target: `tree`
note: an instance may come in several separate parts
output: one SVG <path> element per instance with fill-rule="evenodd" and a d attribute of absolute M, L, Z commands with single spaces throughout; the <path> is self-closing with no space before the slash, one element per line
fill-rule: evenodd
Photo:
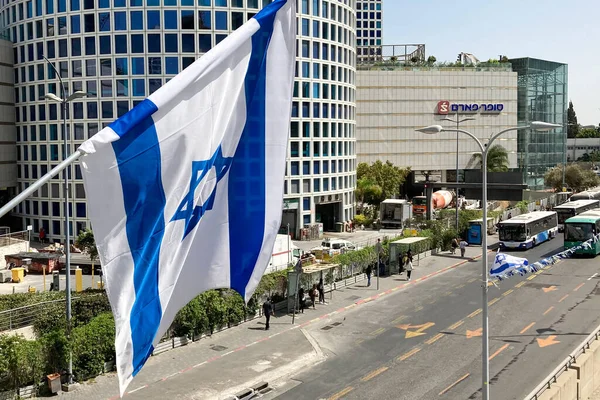
<path fill-rule="evenodd" d="M 436 63 L 437 60 L 435 56 L 432 55 L 428 57 L 427 62 L 428 65 L 432 65 Z"/>
<path fill-rule="evenodd" d="M 75 244 L 77 247 L 88 254 L 92 263 L 91 267 L 92 283 L 92 288 L 94 283 L 94 263 L 98 258 L 98 252 L 95 241 L 94 234 L 90 228 L 80 232 L 80 233 L 76 239 Z"/>
<path fill-rule="evenodd" d="M 564 173 L 566 186 L 571 188 L 576 191 L 582 191 L 592 187 L 600 186 L 600 178 L 592 170 L 586 169 L 582 169 L 578 164 L 569 164 L 566 168 Z M 563 175 L 563 165 L 558 165 L 550 170 L 545 174 L 545 185 L 559 191 L 562 189 Z"/>
<path fill-rule="evenodd" d="M 377 161 L 370 166 L 365 163 L 360 163 L 357 167 L 357 197 L 361 198 L 368 202 L 372 202 L 377 206 L 381 201 L 399 194 L 400 186 L 404 181 L 410 170 L 407 168 L 400 168 L 387 161 L 384 163 Z M 358 182 L 365 179 L 361 184 L 359 189 Z M 379 188 L 381 191 L 379 194 Z"/>
<path fill-rule="evenodd" d="M 570 101 L 569 104 L 567 118 L 568 116 L 568 125 L 567 130 L 568 138 L 576 138 L 579 131 L 579 125 L 577 121 L 577 118 L 572 101 Z"/>
<path fill-rule="evenodd" d="M 365 203 L 370 204 L 374 204 L 379 203 L 383 192 L 381 188 L 371 177 L 365 176 L 357 180 L 356 196 L 359 203 L 359 213 L 362 213 L 362 208 Z"/>
<path fill-rule="evenodd" d="M 508 171 L 509 163 L 508 154 L 506 150 L 503 146 L 499 145 L 494 145 L 488 150 L 487 161 L 487 172 L 504 172 Z M 482 155 L 479 153 L 473 155 L 473 157 L 476 161 L 478 167 L 481 168 L 482 162 Z"/>
<path fill-rule="evenodd" d="M 582 129 L 578 132 L 576 137 L 579 138 L 596 138 L 600 137 L 600 133 L 597 129 L 591 128 L 586 128 Z"/>
<path fill-rule="evenodd" d="M 91 261 L 96 261 L 98 257 L 98 251 L 95 243 L 94 234 L 90 228 L 80 232 L 80 233 L 76 239 L 75 244 L 81 250 L 86 252 L 89 256 Z"/>

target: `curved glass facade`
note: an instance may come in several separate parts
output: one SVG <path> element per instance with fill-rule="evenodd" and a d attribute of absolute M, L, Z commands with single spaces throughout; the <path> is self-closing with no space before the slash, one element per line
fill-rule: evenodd
<path fill-rule="evenodd" d="M 57 164 L 86 140 L 141 101 L 244 23 L 271 1 L 265 0 L 41 0 L 1 1 L 0 22 L 13 43 L 17 137 L 18 191 L 22 190 Z M 283 226 L 290 225 L 293 234 L 304 224 L 322 221 L 328 224 L 353 218 L 355 167 L 355 1 L 298 0 L 297 77 L 293 107 Z M 17 207 L 16 215 L 22 218 L 24 226 L 32 225 L 35 233 L 42 225 L 51 239 L 63 238 L 62 179 L 58 175 L 34 195 Z M 74 234 L 88 226 L 87 207 L 80 168 L 77 164 L 66 170 L 72 179 L 70 209 Z M 60 71 L 68 94 L 80 90 L 88 93 L 87 97 L 69 104 L 66 113 L 68 147 L 63 149 L 61 105 L 45 100 L 44 95 L 50 92 L 62 97 L 59 81 L 44 56 Z"/>

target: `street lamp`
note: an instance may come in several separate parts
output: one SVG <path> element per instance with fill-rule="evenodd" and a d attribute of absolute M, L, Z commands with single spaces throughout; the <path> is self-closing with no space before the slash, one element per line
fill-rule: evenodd
<path fill-rule="evenodd" d="M 458 234 L 459 228 L 459 218 L 458 195 L 458 188 L 459 166 L 459 134 L 458 130 L 460 129 L 460 124 L 464 122 L 470 121 L 474 121 L 476 119 L 471 117 L 460 119 L 458 113 L 456 116 L 456 120 L 447 117 L 442 120 L 453 122 L 455 122 L 457 131 L 456 134 L 456 184 L 457 182 L 455 203 L 456 209 L 456 231 Z"/>
<path fill-rule="evenodd" d="M 530 129 L 541 131 L 547 131 L 557 128 L 562 127 L 562 125 L 535 121 L 526 126 L 509 128 L 501 131 L 491 136 L 485 146 L 473 133 L 459 129 L 446 129 L 439 125 L 434 125 L 418 129 L 416 131 L 428 134 L 436 134 L 442 132 L 458 132 L 468 135 L 476 141 L 481 151 L 482 157 L 482 200 L 483 218 L 484 224 L 487 224 L 487 158 L 488 152 L 494 140 L 506 132 Z M 489 353 L 488 310 L 488 289 L 487 244 L 487 229 L 482 229 L 482 276 L 483 280 L 482 293 L 482 378 L 482 386 L 483 400 L 489 400 Z"/>
<path fill-rule="evenodd" d="M 65 244 L 64 248 L 66 271 L 66 285 L 65 289 L 66 293 L 66 308 L 67 330 L 68 337 L 70 336 L 71 314 L 71 295 L 70 274 L 71 270 L 70 247 L 70 229 L 69 204 L 69 176 L 68 171 L 64 171 L 64 205 L 65 222 L 64 226 L 65 232 Z M 67 95 L 64 83 L 60 74 L 54 65 L 44 55 L 43 57 L 54 71 L 60 82 L 62 98 L 52 93 L 48 93 L 44 95 L 45 99 L 62 104 L 63 122 L 63 161 L 67 158 L 68 141 L 67 140 L 67 126 L 66 121 L 67 107 L 68 103 L 74 100 L 86 97 L 88 93 L 81 91 L 77 91 L 68 96 Z M 73 382 L 72 377 L 72 352 L 69 351 L 68 381 L 69 385 Z"/>

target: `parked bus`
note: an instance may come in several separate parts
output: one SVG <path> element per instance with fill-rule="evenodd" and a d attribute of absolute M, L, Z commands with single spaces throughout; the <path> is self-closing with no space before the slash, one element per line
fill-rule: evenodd
<path fill-rule="evenodd" d="M 577 200 L 575 201 L 570 201 L 557 206 L 553 210 L 557 212 L 558 216 L 558 224 L 559 232 L 562 232 L 564 229 L 564 223 L 567 219 L 578 215 L 584 212 L 595 209 L 600 207 L 600 200 Z"/>
<path fill-rule="evenodd" d="M 553 211 L 538 211 L 516 216 L 508 220 L 499 223 L 499 231 L 500 247 L 510 249 L 527 249 L 555 237 L 558 232 L 558 222 L 557 213 Z"/>
<path fill-rule="evenodd" d="M 600 200 L 600 188 L 594 188 L 581 192 L 577 193 L 571 196 L 569 200 L 571 201 L 595 199 Z"/>
<path fill-rule="evenodd" d="M 565 228 L 564 245 L 565 249 L 576 247 L 593 238 L 593 236 L 600 233 L 600 209 L 590 210 L 577 216 L 570 218 L 565 221 Z M 590 255 L 595 256 L 600 253 L 600 241 L 594 242 L 592 240 L 589 247 L 578 250 L 574 253 L 577 254 Z"/>

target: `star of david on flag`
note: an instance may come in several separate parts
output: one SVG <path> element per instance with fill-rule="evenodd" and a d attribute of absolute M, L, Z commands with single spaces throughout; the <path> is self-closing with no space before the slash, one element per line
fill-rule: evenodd
<path fill-rule="evenodd" d="M 106 288 L 115 319 L 117 368 L 121 395 L 144 364 L 180 309 L 201 292 L 217 288 L 233 288 L 248 302 L 267 267 L 281 222 L 285 165 L 292 102 L 296 40 L 296 0 L 275 0 L 216 46 L 123 116 L 82 144 L 78 151 L 85 153 L 81 161 L 90 217 L 106 282 Z"/>

